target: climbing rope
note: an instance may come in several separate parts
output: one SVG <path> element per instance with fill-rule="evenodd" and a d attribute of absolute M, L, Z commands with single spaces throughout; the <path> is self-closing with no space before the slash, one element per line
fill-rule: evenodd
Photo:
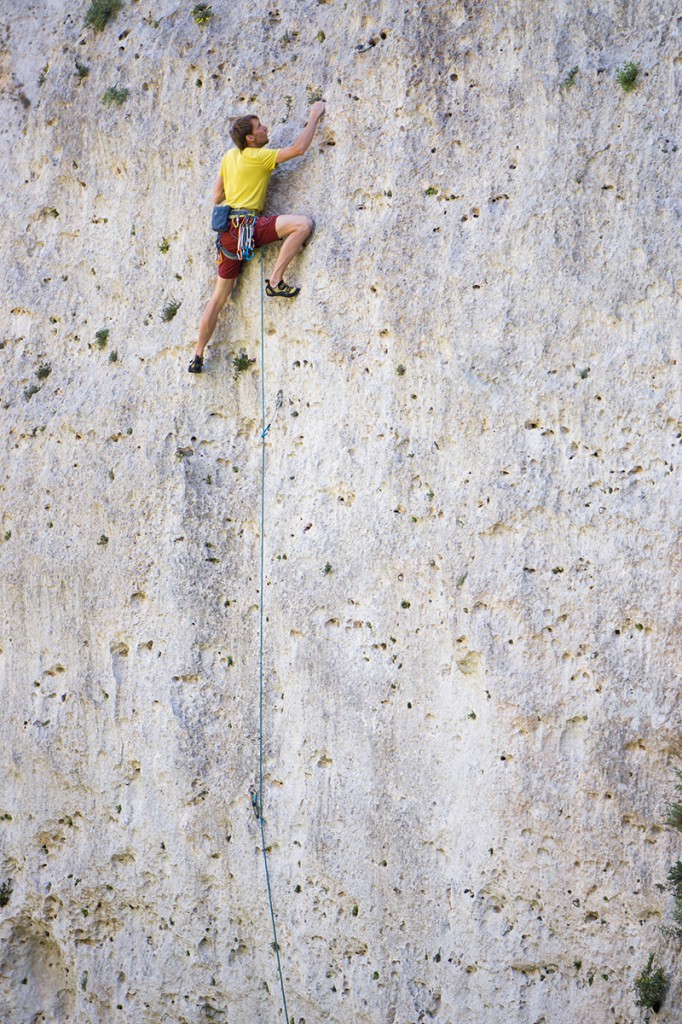
<path fill-rule="evenodd" d="M 262 850 L 273 939 L 273 946 L 276 956 L 284 1018 L 284 1024 L 289 1024 L 279 945 L 277 935 L 265 840 L 265 822 L 263 808 L 263 703 L 264 690 L 263 679 L 264 619 L 264 549 L 265 527 L 265 466 L 266 436 L 272 424 L 265 425 L 264 296 L 264 279 L 263 254 L 261 249 L 260 258 L 260 310 L 261 332 L 261 511 L 260 538 L 260 601 L 259 616 L 260 620 L 259 637 L 259 777 L 258 794 L 253 797 L 254 809 L 259 820 Z M 279 394 L 276 409 L 282 401 Z"/>

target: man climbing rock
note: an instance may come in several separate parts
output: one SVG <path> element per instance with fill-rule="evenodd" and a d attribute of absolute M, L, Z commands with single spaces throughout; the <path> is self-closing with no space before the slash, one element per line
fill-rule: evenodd
<path fill-rule="evenodd" d="M 268 149 L 268 129 L 255 114 L 237 118 L 231 127 L 231 138 L 236 145 L 225 154 L 214 187 L 213 201 L 216 206 L 224 203 L 231 208 L 229 227 L 220 237 L 218 276 L 216 287 L 202 315 L 195 354 L 188 368 L 190 373 L 201 373 L 203 366 L 203 353 L 215 329 L 219 315 L 234 287 L 246 255 L 255 248 L 281 240 L 283 244 L 266 285 L 267 296 L 293 299 L 301 289 L 287 284 L 283 280 L 284 271 L 312 231 L 313 219 L 304 215 L 286 215 L 262 216 L 270 176 L 277 165 L 304 155 L 310 146 L 319 122 L 325 111 L 325 101 L 318 101 L 312 106 L 308 123 L 292 146 L 280 149 Z"/>

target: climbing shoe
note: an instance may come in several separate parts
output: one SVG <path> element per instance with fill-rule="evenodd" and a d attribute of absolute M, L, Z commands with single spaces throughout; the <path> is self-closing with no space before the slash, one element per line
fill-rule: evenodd
<path fill-rule="evenodd" d="M 195 355 L 191 361 L 188 368 L 188 372 L 197 374 L 202 372 L 203 364 L 203 358 Z"/>
<path fill-rule="evenodd" d="M 271 286 L 269 279 L 266 279 L 266 294 L 271 297 L 277 297 L 294 298 L 300 293 L 300 287 L 287 285 L 282 279 L 276 286 Z"/>

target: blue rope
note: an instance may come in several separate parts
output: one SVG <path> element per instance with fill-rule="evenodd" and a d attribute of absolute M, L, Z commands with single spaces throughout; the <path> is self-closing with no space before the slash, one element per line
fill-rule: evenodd
<path fill-rule="evenodd" d="M 282 968 L 278 944 L 266 848 L 265 831 L 265 822 L 263 813 L 263 675 L 264 621 L 264 548 L 265 526 L 265 452 L 266 436 L 272 424 L 265 425 L 264 300 L 264 279 L 263 254 L 261 249 L 260 258 L 260 277 L 261 281 L 260 298 L 261 332 L 261 419 L 262 423 L 261 442 L 261 515 L 260 538 L 260 612 L 259 673 L 259 778 L 258 797 L 254 797 L 254 807 L 259 820 L 263 858 L 273 938 L 273 946 L 276 956 L 284 1018 L 284 1024 L 289 1024 Z"/>

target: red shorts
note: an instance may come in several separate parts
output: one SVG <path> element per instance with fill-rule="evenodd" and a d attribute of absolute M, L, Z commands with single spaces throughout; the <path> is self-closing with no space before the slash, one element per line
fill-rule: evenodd
<path fill-rule="evenodd" d="M 254 229 L 254 246 L 257 248 L 279 240 L 276 229 L 277 214 L 272 216 L 258 216 Z M 218 277 L 225 279 L 233 279 L 237 278 L 245 261 L 233 259 L 220 254 L 220 261 L 218 265 Z M 238 228 L 232 223 L 230 229 L 221 235 L 221 246 L 231 252 L 235 253 L 237 248 Z"/>

